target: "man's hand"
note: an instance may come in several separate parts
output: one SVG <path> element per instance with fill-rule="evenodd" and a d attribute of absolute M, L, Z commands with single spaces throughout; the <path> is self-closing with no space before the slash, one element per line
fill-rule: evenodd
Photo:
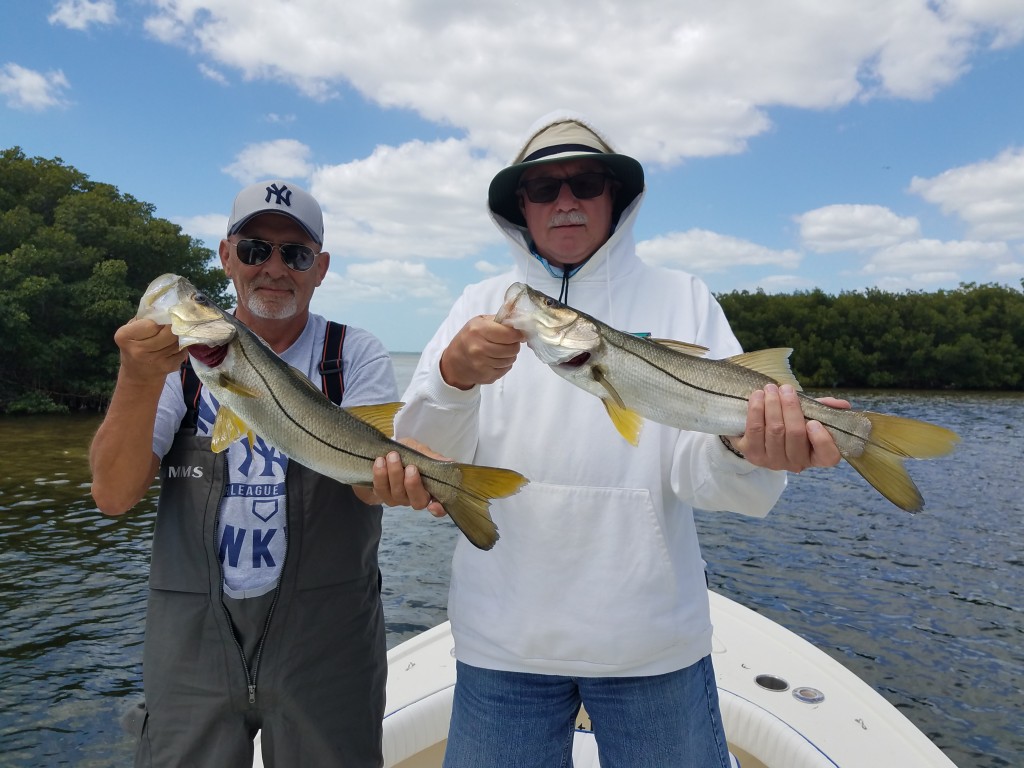
<path fill-rule="evenodd" d="M 769 469 L 799 472 L 809 467 L 828 467 L 837 465 L 842 458 L 831 434 L 817 421 L 807 421 L 802 412 L 796 390 L 792 386 L 768 384 L 764 389 L 753 392 L 749 399 L 745 432 L 741 437 L 728 437 L 730 444 L 752 464 Z M 851 404 L 845 400 L 827 397 L 818 401 L 833 408 L 849 409 Z"/>
<path fill-rule="evenodd" d="M 454 387 L 464 390 L 470 389 L 475 385 L 492 383 L 506 374 L 514 363 L 525 337 L 519 330 L 494 322 L 493 315 L 480 315 L 470 320 L 456 335 L 442 354 L 440 361 L 440 371 L 445 382 Z"/>
<path fill-rule="evenodd" d="M 424 486 L 418 468 L 411 464 L 404 466 L 397 451 L 392 451 L 383 457 L 378 457 L 375 461 L 373 471 L 373 488 L 354 487 L 355 494 L 365 503 L 392 506 L 407 506 L 417 510 L 425 509 L 437 518 L 446 515 L 443 505 L 431 496 Z M 410 438 L 400 438 L 399 442 L 436 459 L 449 460 L 421 443 Z"/>
<path fill-rule="evenodd" d="M 150 320 L 133 320 L 119 328 L 115 333 L 114 339 L 120 350 L 122 375 L 133 381 L 160 381 L 161 385 L 166 375 L 178 369 L 187 356 L 187 351 L 178 349 L 178 339 L 169 325 L 159 325 Z"/>

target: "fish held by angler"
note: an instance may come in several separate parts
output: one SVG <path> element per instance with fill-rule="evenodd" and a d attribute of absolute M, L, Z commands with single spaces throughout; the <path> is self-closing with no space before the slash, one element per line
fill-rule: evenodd
<path fill-rule="evenodd" d="M 565 379 L 601 399 L 616 428 L 624 438 L 636 446 L 644 418 L 681 429 L 730 436 L 744 433 L 749 394 L 771 383 L 792 385 L 797 391 L 805 418 L 819 421 L 833 437 L 842 456 L 887 499 L 904 510 L 916 512 L 924 507 L 922 495 L 906 471 L 904 460 L 942 457 L 953 451 L 960 437 L 944 427 L 917 420 L 879 413 L 833 408 L 803 394 L 789 366 L 790 349 L 766 349 L 719 360 L 703 358 L 706 348 L 677 341 L 644 339 L 615 329 L 524 284 L 512 284 L 494 320 L 523 331 L 528 346 L 540 360 Z"/>
<path fill-rule="evenodd" d="M 418 468 L 425 488 L 443 504 L 449 516 L 474 545 L 485 550 L 494 546 L 499 534 L 489 512 L 490 500 L 515 494 L 528 480 L 512 470 L 438 460 L 393 440 L 393 420 L 402 403 L 339 408 L 302 374 L 284 362 L 268 345 L 230 314 L 218 307 L 184 277 L 163 274 L 152 282 L 142 298 L 136 317 L 170 325 L 182 348 L 187 348 L 196 374 L 220 404 L 212 433 L 211 449 L 218 453 L 246 434 L 252 443 L 254 431 L 292 459 L 343 484 L 372 485 L 374 459 L 396 450 L 405 465 L 414 464 Z"/>

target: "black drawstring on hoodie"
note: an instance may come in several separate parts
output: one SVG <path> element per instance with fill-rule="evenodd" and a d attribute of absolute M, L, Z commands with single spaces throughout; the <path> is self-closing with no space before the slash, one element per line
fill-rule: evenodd
<path fill-rule="evenodd" d="M 561 279 L 561 287 L 558 299 L 562 304 L 568 305 L 569 283 L 570 278 L 578 265 L 562 265 L 563 273 Z"/>

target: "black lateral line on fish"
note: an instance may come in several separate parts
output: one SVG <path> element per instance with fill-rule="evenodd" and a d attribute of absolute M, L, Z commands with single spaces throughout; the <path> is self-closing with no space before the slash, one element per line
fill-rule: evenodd
<path fill-rule="evenodd" d="M 294 426 L 317 442 L 323 445 L 346 455 L 372 462 L 376 457 L 367 457 L 341 446 L 337 445 L 322 438 L 305 427 L 293 418 L 278 398 L 268 379 L 248 354 L 244 344 L 239 340 L 239 347 L 242 355 L 263 384 L 280 411 Z M 421 475 L 438 484 L 476 498 L 483 498 L 450 483 L 423 472 L 418 463 L 416 468 L 421 469 Z M 431 461 L 430 457 L 396 441 L 392 441 L 399 448 Z M 376 429 L 371 425 L 365 424 L 372 429 Z M 384 441 L 389 439 L 383 436 Z"/>
<path fill-rule="evenodd" d="M 680 378 L 672 372 L 658 365 L 651 360 L 646 358 L 642 358 L 646 364 L 657 370 L 685 387 L 710 395 L 728 398 L 743 402 L 747 402 L 748 398 L 698 386 L 690 382 Z M 688 357 L 681 353 L 662 347 L 662 351 L 672 355 L 677 355 L 681 358 Z M 627 349 L 623 346 L 619 344 L 614 345 L 627 354 L 636 356 L 635 352 Z M 656 344 L 645 339 L 636 339 L 642 343 Z M 766 382 L 770 382 L 771 378 L 764 376 Z M 611 339 L 606 339 L 611 343 Z M 750 372 L 757 373 L 755 370 Z"/>
<path fill-rule="evenodd" d="M 682 379 L 673 373 L 656 364 L 651 360 L 643 358 L 645 363 L 672 379 L 676 381 L 685 387 L 710 395 L 729 398 L 742 402 L 748 402 L 747 398 L 698 386 Z M 834 424 L 818 420 L 823 425 L 836 432 L 852 438 L 864 440 L 868 443 L 874 444 L 869 435 L 866 439 L 849 430 Z M 676 355 L 682 358 L 689 358 L 688 362 L 692 362 L 693 358 L 670 349 L 663 348 L 661 349 L 671 355 Z M 610 338 L 606 340 L 627 354 L 636 355 L 622 345 L 614 343 Z M 656 344 L 648 340 L 634 337 L 642 343 Z M 770 377 L 759 374 L 765 379 L 766 383 L 773 382 Z M 811 399 L 799 393 L 798 398 Z M 747 368 L 751 373 L 758 374 L 758 372 Z"/>

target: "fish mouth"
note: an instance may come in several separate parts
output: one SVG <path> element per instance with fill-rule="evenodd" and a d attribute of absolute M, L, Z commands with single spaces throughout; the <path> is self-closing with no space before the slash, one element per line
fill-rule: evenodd
<path fill-rule="evenodd" d="M 223 318 L 220 311 L 198 304 L 193 296 L 191 300 L 180 303 L 169 310 L 172 319 L 171 330 L 178 337 L 180 350 L 197 345 L 216 347 L 224 346 L 234 339 L 236 331 L 229 321 Z"/>
<path fill-rule="evenodd" d="M 521 283 L 513 283 L 506 291 L 503 303 L 494 317 L 495 322 L 503 324 L 510 325 L 505 321 L 515 314 L 518 301 L 527 291 L 526 286 Z"/>
<path fill-rule="evenodd" d="M 194 289 L 186 279 L 172 274 L 164 274 L 152 281 L 140 301 L 136 317 L 140 319 L 149 319 L 160 325 L 170 324 L 172 317 L 169 310 L 177 304 Z"/>

